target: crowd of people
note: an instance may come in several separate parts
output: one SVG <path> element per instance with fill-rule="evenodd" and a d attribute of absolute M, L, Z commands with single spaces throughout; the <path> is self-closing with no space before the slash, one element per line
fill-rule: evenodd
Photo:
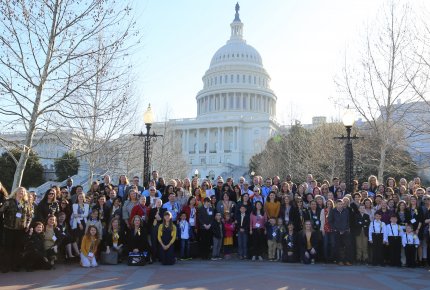
<path fill-rule="evenodd" d="M 47 190 L 39 202 L 35 193 L 18 186 L 10 195 L 0 183 L 0 217 L 1 265 L 2 272 L 41 269 L 52 269 L 59 258 L 71 263 L 75 261 L 83 267 L 96 267 L 99 263 L 116 264 L 126 260 L 129 265 L 142 265 L 146 263 L 160 262 L 164 265 L 172 265 L 178 260 L 186 260 L 194 258 L 217 260 L 235 258 L 256 261 L 266 260 L 293 263 L 335 263 L 339 265 L 366 264 L 377 266 L 387 265 L 403 267 L 428 266 L 430 210 L 430 187 L 425 188 L 418 177 L 412 180 L 389 178 L 381 184 L 374 175 L 360 185 L 355 180 L 352 192 L 348 192 L 346 184 L 337 178 L 318 182 L 310 173 L 302 183 L 294 183 L 290 174 L 283 180 L 278 176 L 264 179 L 260 176 L 255 176 L 249 181 L 241 177 L 236 184 L 232 178 L 201 179 L 197 177 L 164 181 L 155 170 L 146 189 L 140 185 L 139 177 L 135 176 L 130 182 L 126 175 L 121 175 L 115 186 L 108 175 L 104 176 L 103 182 L 94 181 L 86 194 L 81 185 L 74 185 L 72 179 L 67 179 L 67 185 L 63 187 L 54 186 Z"/>

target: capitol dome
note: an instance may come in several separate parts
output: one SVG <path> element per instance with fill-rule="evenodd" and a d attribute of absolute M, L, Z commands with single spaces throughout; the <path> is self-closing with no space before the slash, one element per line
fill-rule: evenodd
<path fill-rule="evenodd" d="M 214 114 L 224 113 L 235 114 L 253 113 L 253 115 L 257 115 L 275 118 L 276 114 L 276 103 L 277 97 L 270 88 L 270 77 L 263 66 L 262 59 L 258 51 L 243 39 L 243 24 L 239 17 L 239 11 L 240 7 L 236 3 L 236 11 L 234 21 L 230 24 L 231 30 L 231 36 L 227 43 L 216 51 L 211 60 L 209 68 L 203 77 L 203 89 L 196 95 L 197 105 L 197 113 L 198 117 Z"/>

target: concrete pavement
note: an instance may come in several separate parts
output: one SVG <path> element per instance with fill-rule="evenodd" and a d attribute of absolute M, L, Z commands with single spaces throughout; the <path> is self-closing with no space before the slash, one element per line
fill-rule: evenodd
<path fill-rule="evenodd" d="M 180 262 L 172 266 L 163 266 L 158 263 L 141 267 L 130 267 L 124 264 L 110 266 L 102 265 L 96 268 L 88 269 L 81 268 L 78 264 L 68 265 L 58 265 L 56 270 L 46 271 L 25 272 L 0 274 L 0 289 L 146 289 L 202 289 L 211 290 L 230 289 L 234 290 L 253 289 L 263 290 L 280 289 L 395 289 L 403 290 L 418 289 L 430 289 L 430 272 L 426 269 L 419 268 L 415 269 L 384 267 L 350 266 L 344 266 L 317 264 L 315 265 L 287 264 L 275 262 L 242 261 L 238 260 L 220 261 L 204 261 L 198 260 Z"/>

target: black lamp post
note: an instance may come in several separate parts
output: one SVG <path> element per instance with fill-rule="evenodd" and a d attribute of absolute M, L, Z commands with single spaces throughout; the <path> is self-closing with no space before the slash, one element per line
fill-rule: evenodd
<path fill-rule="evenodd" d="M 144 187 L 148 187 L 150 179 L 150 165 L 152 153 L 151 142 L 156 142 L 158 137 L 163 137 L 163 135 L 158 135 L 153 131 L 151 135 L 150 131 L 151 127 L 154 120 L 154 116 L 149 103 L 148 107 L 143 116 L 144 121 L 146 128 L 146 133 L 141 132 L 138 134 L 133 134 L 133 136 L 140 137 L 144 138 L 144 161 L 142 177 Z"/>
<path fill-rule="evenodd" d="M 355 121 L 353 113 L 348 106 L 347 110 L 344 115 L 342 120 L 344 125 L 346 129 L 347 134 L 346 136 L 342 135 L 341 137 L 334 137 L 337 139 L 346 140 L 345 147 L 345 182 L 347 187 L 346 189 L 348 193 L 352 193 L 354 187 L 353 182 L 354 171 L 353 173 L 354 165 L 354 158 L 353 151 L 352 140 L 360 138 L 355 135 L 351 136 L 352 127 Z"/>

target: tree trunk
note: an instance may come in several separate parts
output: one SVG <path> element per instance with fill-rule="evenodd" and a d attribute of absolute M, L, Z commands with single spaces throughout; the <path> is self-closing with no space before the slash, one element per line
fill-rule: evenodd
<path fill-rule="evenodd" d="M 381 183 L 383 183 L 383 179 L 385 168 L 386 155 L 386 151 L 387 147 L 385 143 L 381 146 L 380 151 L 380 160 L 378 168 L 378 181 Z"/>

